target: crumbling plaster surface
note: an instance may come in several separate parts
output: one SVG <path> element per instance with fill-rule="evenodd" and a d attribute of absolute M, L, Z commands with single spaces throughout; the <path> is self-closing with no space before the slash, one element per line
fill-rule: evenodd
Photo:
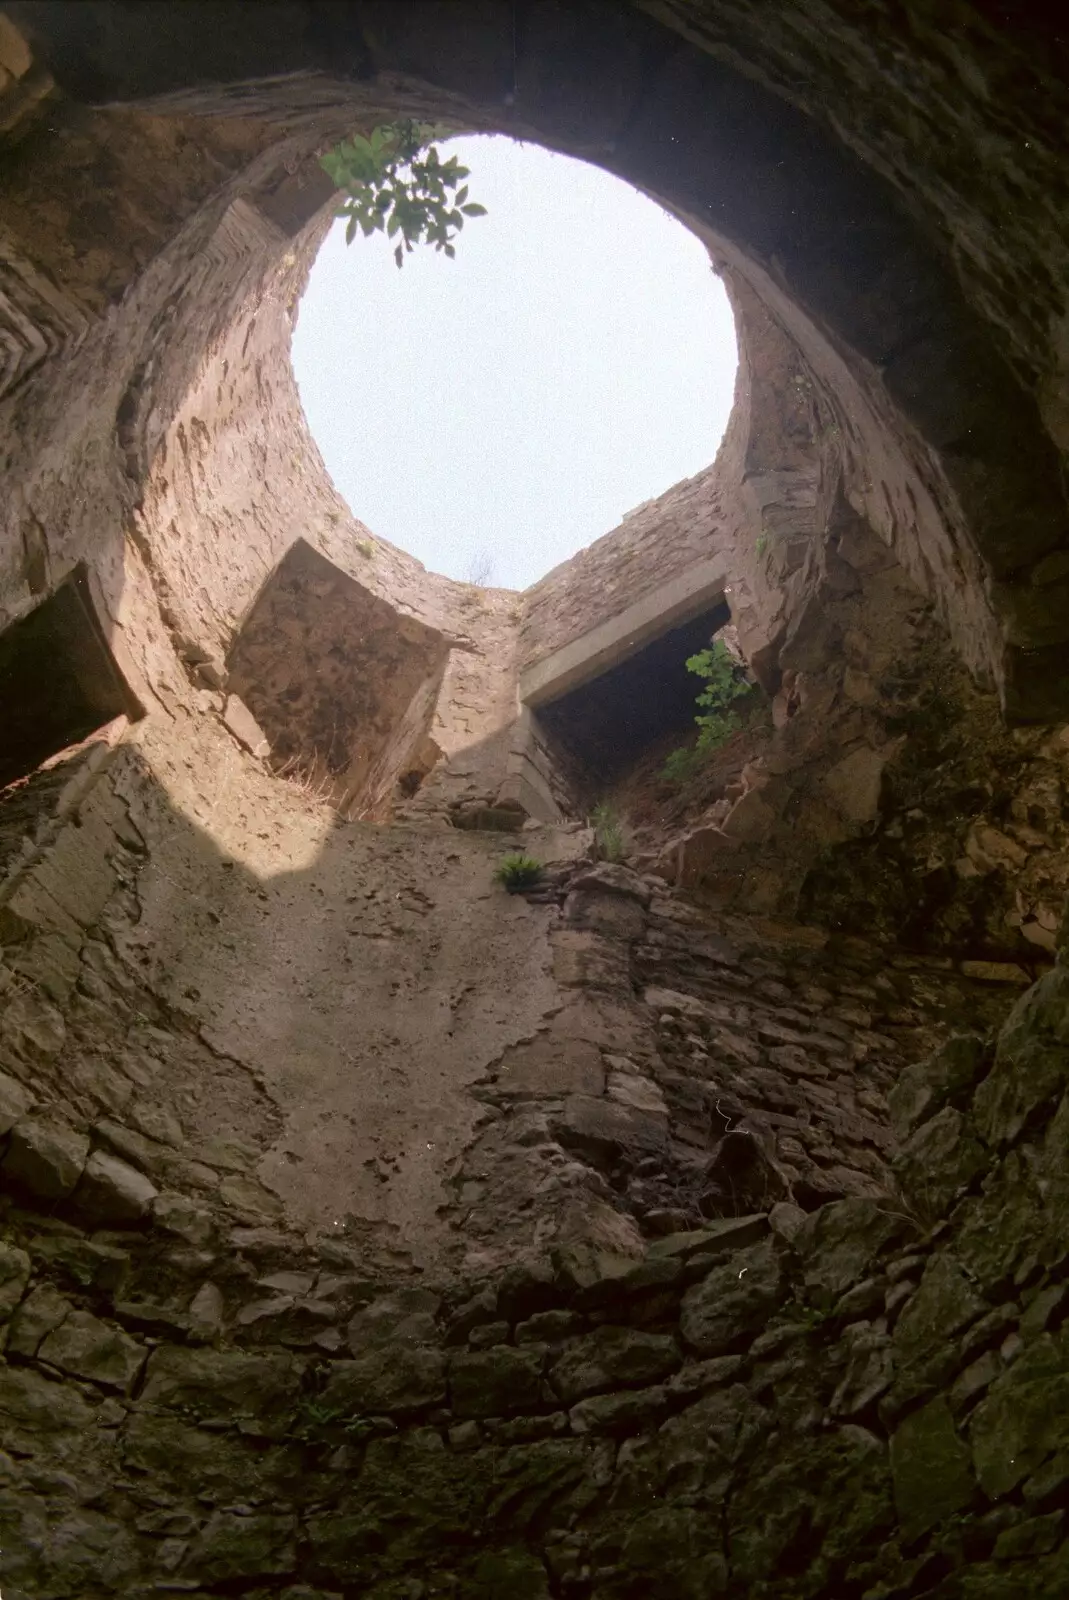
<path fill-rule="evenodd" d="M 482 1115 L 468 1088 L 508 1046 L 535 1033 L 560 1001 L 551 973 L 546 912 L 495 890 L 490 873 L 502 846 L 492 838 L 446 830 L 341 824 L 333 811 L 274 778 L 208 719 L 184 718 L 177 728 L 151 725 L 120 748 L 89 795 L 40 856 L 18 869 L 6 888 L 6 942 L 12 941 L 20 978 L 69 1012 L 72 1031 L 62 1065 L 44 1054 L 37 1092 L 70 1099 L 84 1120 L 119 1115 L 169 1118 L 189 1157 L 215 1135 L 244 1139 L 257 1179 L 246 1200 L 304 1232 L 367 1231 L 372 1244 L 427 1267 L 441 1257 L 444 1184 Z M 104 930 L 112 1008 L 92 1029 L 77 1035 L 90 996 L 72 987 L 87 928 Z M 167 1081 L 148 1090 L 130 1056 L 138 1013 L 171 1034 Z M 547 832 L 531 842 L 550 859 L 574 855 L 584 836 Z M 115 1065 L 106 1064 L 109 1044 L 119 1047 Z"/>

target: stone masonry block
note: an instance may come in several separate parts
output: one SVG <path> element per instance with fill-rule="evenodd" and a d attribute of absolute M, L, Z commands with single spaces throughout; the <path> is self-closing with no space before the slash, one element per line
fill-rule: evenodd
<path fill-rule="evenodd" d="M 74 1196 L 74 1202 L 87 1217 L 99 1223 L 120 1225 L 138 1222 L 147 1215 L 152 1202 L 159 1192 L 148 1178 L 118 1158 L 98 1149 L 90 1155 Z"/>
<path fill-rule="evenodd" d="M 39 1199 L 63 1199 L 73 1191 L 82 1173 L 89 1151 L 88 1136 L 67 1126 L 34 1118 L 25 1118 L 12 1128 L 8 1151 L 2 1166 L 3 1176 Z"/>

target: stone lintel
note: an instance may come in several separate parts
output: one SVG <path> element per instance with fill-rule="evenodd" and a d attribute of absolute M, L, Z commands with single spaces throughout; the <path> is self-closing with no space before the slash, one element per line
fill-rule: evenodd
<path fill-rule="evenodd" d="M 655 637 L 702 614 L 723 599 L 729 579 L 723 556 L 718 556 L 693 566 L 675 578 L 655 588 L 636 603 L 520 673 L 520 701 L 527 706 L 537 706 L 556 699 L 637 653 Z"/>

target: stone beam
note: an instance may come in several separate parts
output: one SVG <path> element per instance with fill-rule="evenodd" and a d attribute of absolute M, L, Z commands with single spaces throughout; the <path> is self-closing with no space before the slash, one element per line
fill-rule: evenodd
<path fill-rule="evenodd" d="M 659 635 L 702 614 L 723 600 L 729 579 L 724 557 L 718 556 L 695 565 L 668 582 L 658 586 L 622 612 L 528 668 L 521 675 L 519 689 L 521 703 L 529 707 L 544 704 L 593 679 L 633 655 Z"/>

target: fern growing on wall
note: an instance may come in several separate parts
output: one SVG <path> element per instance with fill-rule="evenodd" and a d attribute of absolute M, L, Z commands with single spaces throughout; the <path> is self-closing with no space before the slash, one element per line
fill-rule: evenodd
<path fill-rule="evenodd" d="M 505 856 L 494 872 L 494 879 L 505 888 L 508 893 L 519 893 L 536 886 L 543 876 L 543 865 L 534 858 L 522 853 L 515 853 Z"/>

